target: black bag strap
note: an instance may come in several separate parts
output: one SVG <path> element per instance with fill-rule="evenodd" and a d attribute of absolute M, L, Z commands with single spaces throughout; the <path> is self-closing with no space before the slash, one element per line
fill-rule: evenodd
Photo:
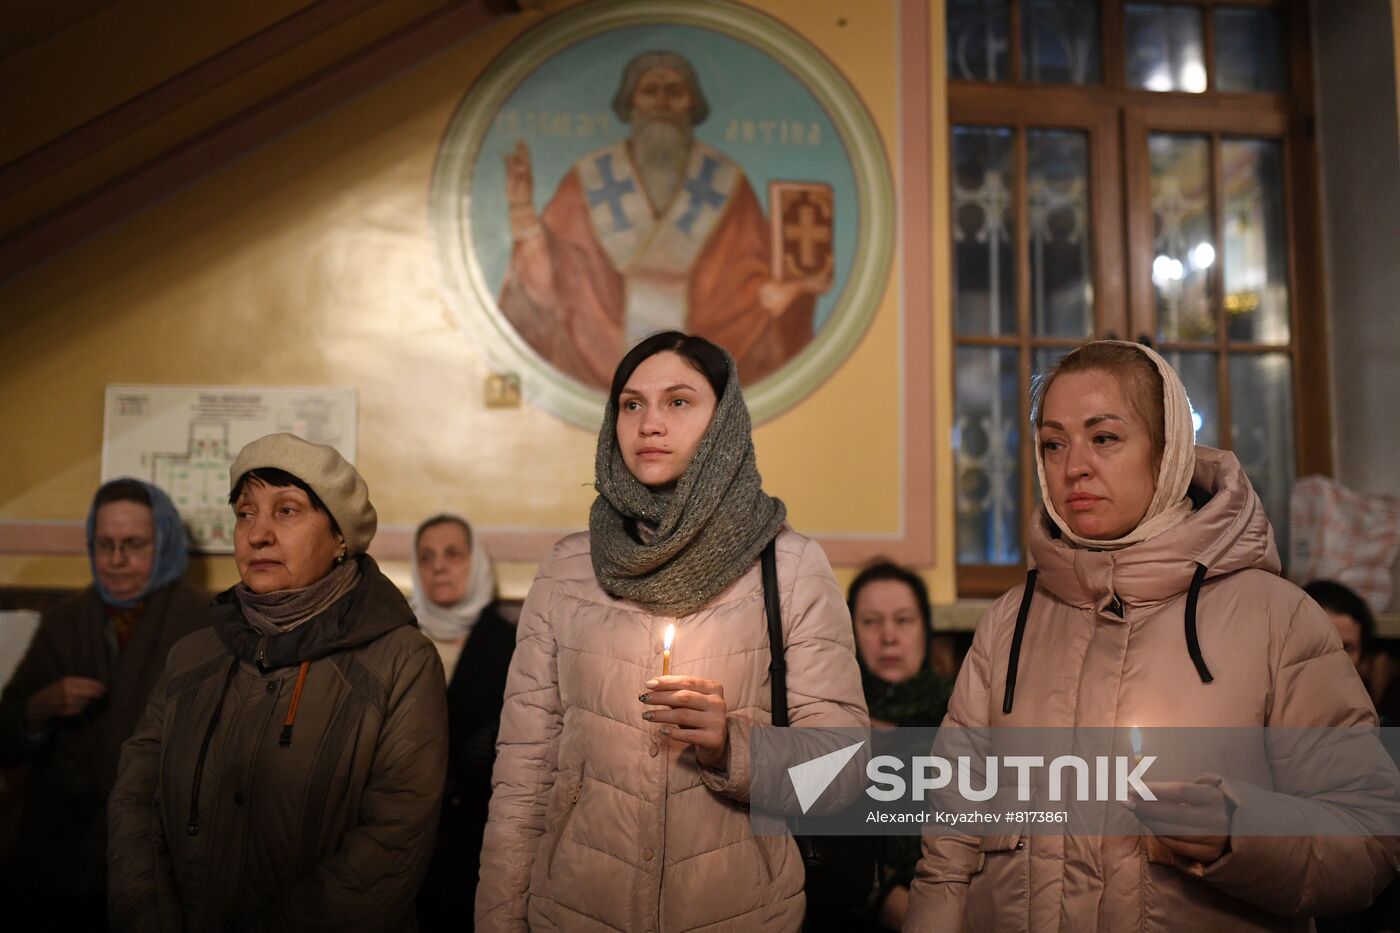
<path fill-rule="evenodd" d="M 770 650 L 771 712 L 772 723 L 776 726 L 785 726 L 789 725 L 787 698 L 785 651 L 782 633 L 782 624 L 776 562 L 776 537 L 764 547 L 761 556 L 762 580 Z"/>

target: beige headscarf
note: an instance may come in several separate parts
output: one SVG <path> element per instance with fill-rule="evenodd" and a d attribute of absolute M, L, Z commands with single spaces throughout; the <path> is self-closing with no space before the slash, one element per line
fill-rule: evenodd
<path fill-rule="evenodd" d="M 470 540 L 470 563 L 467 587 L 461 600 L 448 607 L 438 606 L 428 598 L 415 553 L 411 561 L 413 590 L 410 602 L 420 627 L 436 642 L 460 640 L 468 636 L 483 611 L 496 597 L 496 582 L 492 564 L 477 535 L 464 518 L 450 513 L 442 513 L 466 529 Z M 419 525 L 420 534 L 424 526 Z"/>
<path fill-rule="evenodd" d="M 1042 452 L 1039 443 L 1035 444 L 1037 473 L 1045 512 L 1059 528 L 1064 539 L 1080 547 L 1108 550 L 1119 549 L 1151 538 L 1180 524 L 1192 511 L 1187 491 L 1195 466 L 1195 431 L 1190 403 L 1183 383 L 1169 364 L 1153 350 L 1140 344 L 1123 341 L 1099 341 L 1133 348 L 1152 361 L 1161 375 L 1164 391 L 1164 450 L 1153 497 L 1143 518 L 1135 528 L 1122 537 L 1110 540 L 1089 539 L 1078 536 L 1057 512 L 1046 481 Z"/>

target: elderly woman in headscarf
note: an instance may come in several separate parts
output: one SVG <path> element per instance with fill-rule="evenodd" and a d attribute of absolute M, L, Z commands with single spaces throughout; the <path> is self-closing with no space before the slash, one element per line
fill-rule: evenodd
<path fill-rule="evenodd" d="M 444 682 L 438 654 L 419 630 L 407 601 L 365 552 L 378 524 L 364 479 L 333 448 L 274 433 L 243 448 L 230 470 L 235 556 L 241 582 L 214 599 L 211 628 L 177 643 L 134 736 L 125 745 L 109 809 L 110 913 L 118 929 L 324 929 L 377 931 L 414 930 L 413 900 L 431 854 L 447 756 Z"/>
<path fill-rule="evenodd" d="M 1097 341 L 1069 353 L 1037 387 L 1033 410 L 1042 503 L 1030 525 L 1028 580 L 993 604 L 980 623 L 952 696 L 943 727 L 1069 727 L 1079 731 L 1128 726 L 1342 728 L 1375 726 L 1375 712 L 1329 620 L 1311 599 L 1279 575 L 1279 554 L 1260 500 L 1233 453 L 1195 445 L 1190 405 L 1181 381 L 1167 362 L 1149 348 L 1118 341 Z M 1009 832 L 981 838 L 928 834 L 912 890 L 905 931 L 1061 929 L 1235 931 L 1309 930 L 1309 917 L 1367 904 L 1392 876 L 1400 849 L 1395 841 L 1357 832 L 1282 839 L 1231 832 L 1269 800 L 1269 791 L 1203 773 L 1196 781 L 1148 783 L 1156 799 L 1138 801 L 1134 812 L 1149 836 L 1050 835 Z M 1381 796 L 1394 778 L 1390 775 L 1345 775 L 1360 794 L 1371 784 Z"/>
<path fill-rule="evenodd" d="M 170 649 L 178 640 L 208 624 L 208 595 L 183 581 L 188 562 L 188 537 L 173 502 L 161 489 L 139 480 L 124 478 L 106 482 L 97 491 L 87 517 L 86 534 L 93 584 L 44 614 L 30 646 L 0 699 L 0 766 L 30 765 L 13 875 L 6 881 L 23 891 L 28 903 L 44 902 L 45 914 L 56 927 L 100 928 L 105 924 L 106 802 L 114 781 L 121 744 L 131 735 Z"/>
<path fill-rule="evenodd" d="M 769 646 L 762 567 L 774 552 L 787 670 L 787 699 L 793 726 L 867 727 L 848 611 L 821 547 L 785 527 L 786 507 L 763 491 L 737 371 L 729 354 L 702 338 L 668 331 L 645 340 L 624 355 L 612 383 L 597 446 L 595 499 L 587 532 L 564 538 L 542 565 L 522 609 L 516 652 L 508 680 L 476 908 L 476 929 L 796 930 L 804 917 L 804 865 L 790 836 L 756 837 L 749 826 L 751 729 L 770 720 Z M 667 628 L 674 630 L 669 675 L 663 675 Z"/>
<path fill-rule="evenodd" d="M 515 627 L 503 617 L 496 599 L 496 582 L 489 557 L 466 519 L 446 512 L 423 521 L 415 533 L 412 606 L 422 631 L 433 640 L 446 670 L 450 745 L 448 770 L 436 849 L 416 905 L 421 930 L 470 930 L 482 842 L 491 792 L 491 777 L 506 678 L 515 644 Z"/>

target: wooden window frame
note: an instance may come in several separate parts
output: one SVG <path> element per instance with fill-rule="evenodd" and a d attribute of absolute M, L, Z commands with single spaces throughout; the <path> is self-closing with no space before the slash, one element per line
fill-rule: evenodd
<path fill-rule="evenodd" d="M 1288 245 L 1290 340 L 1287 348 L 1292 364 L 1295 463 L 1298 475 L 1331 474 L 1333 467 L 1327 338 L 1311 55 L 1310 0 L 1142 0 L 1153 3 L 1201 8 L 1207 87 L 1204 93 L 1160 92 L 1126 88 L 1125 0 L 1100 0 L 1101 85 L 1081 86 L 1021 82 L 1021 0 L 1010 0 L 1009 80 L 992 83 L 948 79 L 949 135 L 956 126 L 995 126 L 1013 129 L 1016 209 L 1017 335 L 990 337 L 952 333 L 953 346 L 1018 347 L 1022 424 L 1028 424 L 1032 347 L 1077 345 L 1078 341 L 1030 336 L 1029 232 L 1026 221 L 1026 129 L 1077 129 L 1089 132 L 1091 229 L 1094 239 L 1095 337 L 1150 338 L 1155 347 L 1155 301 L 1151 279 L 1153 244 L 1147 138 L 1152 131 L 1210 135 L 1213 187 L 1219 187 L 1219 140 L 1234 137 L 1271 137 L 1281 141 Z M 1284 33 L 1286 88 L 1280 93 L 1223 92 L 1215 90 L 1214 19 L 1210 10 L 1221 7 L 1278 8 Z M 1025 563 L 1018 565 L 957 564 L 956 575 L 959 596 L 995 596 L 1022 582 Z M 1231 353 L 1278 352 L 1284 348 L 1231 342 L 1220 317 L 1214 343 L 1164 344 L 1163 349 L 1213 350 L 1223 371 Z M 1029 523 L 1036 479 L 1029 443 L 1017 454 L 1021 469 L 1022 522 Z M 1213 270 L 1217 316 L 1222 314 L 1221 263 Z M 1228 373 L 1220 372 L 1221 401 L 1228 407 Z M 1218 190 L 1211 192 L 1217 235 L 1221 208 Z M 950 372 L 944 381 L 947 391 L 956 392 L 956 372 Z M 1228 420 L 1220 442 L 1229 446 Z"/>

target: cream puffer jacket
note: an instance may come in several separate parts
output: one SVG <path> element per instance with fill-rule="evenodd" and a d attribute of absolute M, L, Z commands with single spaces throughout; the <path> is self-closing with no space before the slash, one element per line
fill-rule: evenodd
<path fill-rule="evenodd" d="M 1030 551 L 1036 574 L 1016 670 L 1011 713 L 1004 713 L 1012 638 L 1025 593 L 1020 586 L 994 603 L 980 622 L 943 726 L 1122 727 L 1138 724 L 1181 726 L 1347 727 L 1376 724 L 1374 709 L 1329 619 L 1301 590 L 1279 577 L 1279 557 L 1262 504 L 1233 454 L 1198 446 L 1192 485 L 1204 501 L 1180 526 L 1115 552 L 1073 547 L 1052 534 L 1041 510 L 1031 530 Z M 927 835 L 904 931 L 1271 931 L 1312 929 L 1311 916 L 1345 912 L 1369 903 L 1394 874 L 1400 840 L 1366 837 L 1234 837 L 1226 854 L 1209 866 L 1164 864 L 1169 854 L 1138 837 L 1024 836 L 973 838 Z M 1220 786 L 1239 805 L 1229 781 Z"/>
<path fill-rule="evenodd" d="M 804 914 L 804 868 L 789 836 L 755 836 L 750 832 L 748 736 L 753 725 L 770 723 L 769 649 L 759 562 L 700 611 L 675 619 L 607 595 L 594 579 L 587 533 L 563 539 L 540 569 L 522 610 L 501 724 L 476 905 L 477 931 L 518 930 L 738 931 L 799 929 Z M 848 610 L 820 545 L 786 529 L 777 539 L 777 564 L 793 727 L 864 727 L 868 725 Z M 663 631 L 673 621 L 677 627 L 671 670 L 721 682 L 729 712 L 729 760 L 724 772 L 700 767 L 691 748 L 665 739 L 641 719 L 643 683 L 660 673 Z"/>

